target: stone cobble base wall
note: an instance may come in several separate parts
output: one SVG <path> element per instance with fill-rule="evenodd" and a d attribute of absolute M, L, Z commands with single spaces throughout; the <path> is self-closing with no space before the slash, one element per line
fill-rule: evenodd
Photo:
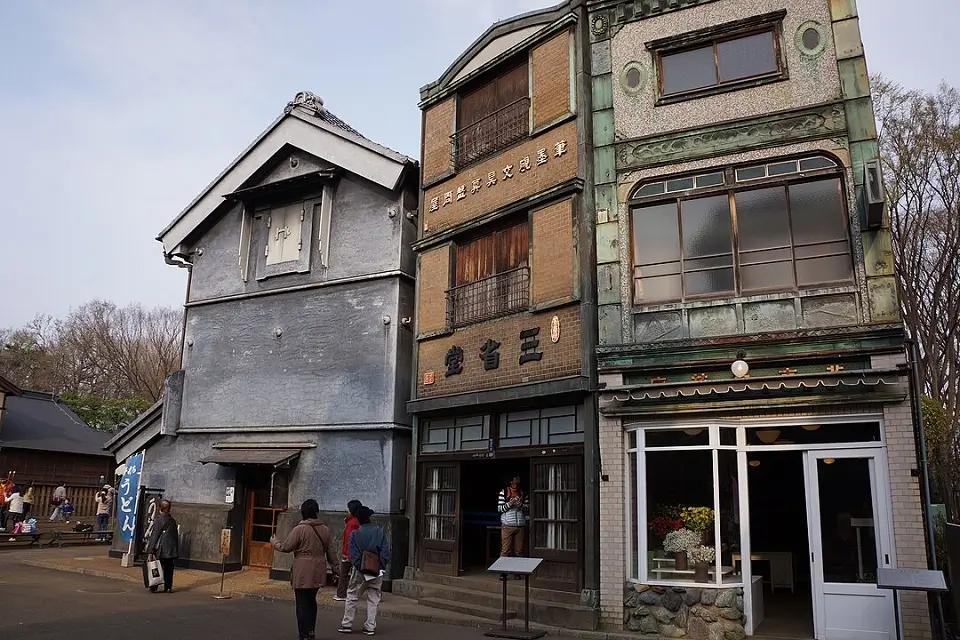
<path fill-rule="evenodd" d="M 672 638 L 689 638 L 697 640 L 741 640 L 745 639 L 743 588 L 720 589 L 688 587 L 660 587 L 627 583 L 624 592 L 624 627 L 628 630 L 650 635 Z"/>

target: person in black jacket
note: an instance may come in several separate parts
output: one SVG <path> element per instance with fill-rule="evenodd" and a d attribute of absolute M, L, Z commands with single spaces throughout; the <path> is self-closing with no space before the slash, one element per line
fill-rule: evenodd
<path fill-rule="evenodd" d="M 360 524 L 360 528 L 350 533 L 348 545 L 350 560 L 352 567 L 347 592 L 343 618 L 338 631 L 342 633 L 351 633 L 359 599 L 365 596 L 367 615 L 363 630 L 364 635 L 374 636 L 376 626 L 377 610 L 381 597 L 382 581 L 390 560 L 390 552 L 384 529 L 371 523 L 372 510 L 368 507 L 362 506 L 357 509 L 356 516 Z"/>
<path fill-rule="evenodd" d="M 164 583 L 164 593 L 172 593 L 174 568 L 175 562 L 178 557 L 179 547 L 179 532 L 178 522 L 170 515 L 171 503 L 168 499 L 162 499 L 159 505 L 159 514 L 154 521 L 151 535 L 147 545 L 148 560 L 159 559 L 163 571 Z M 150 587 L 151 592 L 157 592 L 158 586 Z"/>

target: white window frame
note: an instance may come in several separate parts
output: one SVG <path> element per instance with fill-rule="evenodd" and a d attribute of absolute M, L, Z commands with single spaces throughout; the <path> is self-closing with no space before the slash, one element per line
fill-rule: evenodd
<path fill-rule="evenodd" d="M 886 432 L 883 414 L 879 412 L 866 413 L 799 416 L 792 417 L 665 421 L 624 421 L 624 462 L 628 471 L 624 481 L 624 505 L 626 517 L 625 556 L 628 563 L 628 581 L 642 585 L 688 588 L 710 588 L 719 589 L 743 587 L 751 577 L 749 567 L 744 568 L 741 581 L 734 583 L 711 582 L 703 583 L 648 579 L 647 552 L 648 541 L 646 492 L 642 490 L 645 485 L 646 467 L 645 433 L 649 431 L 691 428 L 706 428 L 710 430 L 709 444 L 674 447 L 654 447 L 653 451 L 713 450 L 714 540 L 719 541 L 719 520 L 716 516 L 716 508 L 719 504 L 718 451 L 723 450 L 736 450 L 739 491 L 740 549 L 744 558 L 750 555 L 749 489 L 747 479 L 747 456 L 750 451 L 798 451 L 879 448 L 886 449 Z M 746 445 L 746 430 L 766 427 L 777 428 L 792 426 L 842 424 L 844 423 L 875 423 L 879 425 L 880 440 L 871 442 L 769 445 Z M 721 427 L 737 429 L 736 445 L 719 445 L 719 435 Z M 629 475 L 632 454 L 637 456 L 637 476 L 635 485 L 631 486 Z M 637 500 L 637 522 L 631 522 L 632 507 L 631 500 Z M 637 527 L 637 546 L 632 548 L 633 527 Z M 718 552 L 714 567 L 718 576 L 721 557 Z M 750 589 L 744 588 L 744 601 L 751 601 Z M 631 432 L 636 433 L 636 447 L 630 447 Z"/>

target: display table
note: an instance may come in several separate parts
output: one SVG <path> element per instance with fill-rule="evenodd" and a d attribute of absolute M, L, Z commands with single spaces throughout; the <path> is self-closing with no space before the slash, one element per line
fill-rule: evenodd
<path fill-rule="evenodd" d="M 770 578 L 771 592 L 774 593 L 777 587 L 790 589 L 793 594 L 795 590 L 795 586 L 793 566 L 793 554 L 789 552 L 758 552 L 750 553 L 750 561 L 763 561 L 768 563 L 770 567 Z M 741 553 L 732 553 L 733 564 L 737 567 L 737 573 L 741 572 L 739 565 L 742 560 Z"/>
<path fill-rule="evenodd" d="M 694 576 L 695 570 L 691 567 L 683 570 L 675 568 L 675 557 L 652 557 L 651 559 L 655 566 L 649 568 L 649 572 L 655 579 L 660 580 L 681 579 L 687 583 L 690 576 Z M 735 572 L 733 567 L 721 566 L 721 576 L 731 575 Z M 708 575 L 715 577 L 716 571 L 716 567 L 715 563 L 710 563 L 708 571 Z"/>

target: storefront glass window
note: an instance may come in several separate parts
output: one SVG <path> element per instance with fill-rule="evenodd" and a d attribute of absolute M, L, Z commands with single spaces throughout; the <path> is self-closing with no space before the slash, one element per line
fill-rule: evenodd
<path fill-rule="evenodd" d="M 642 483 L 632 483 L 636 490 L 634 513 L 638 515 L 632 536 L 637 553 L 632 574 L 647 582 L 673 584 L 727 585 L 741 583 L 741 577 L 735 574 L 733 556 L 740 549 L 740 512 L 735 429 L 723 434 L 718 426 L 682 429 L 649 429 L 638 431 L 638 450 L 629 453 L 631 474 Z"/>

